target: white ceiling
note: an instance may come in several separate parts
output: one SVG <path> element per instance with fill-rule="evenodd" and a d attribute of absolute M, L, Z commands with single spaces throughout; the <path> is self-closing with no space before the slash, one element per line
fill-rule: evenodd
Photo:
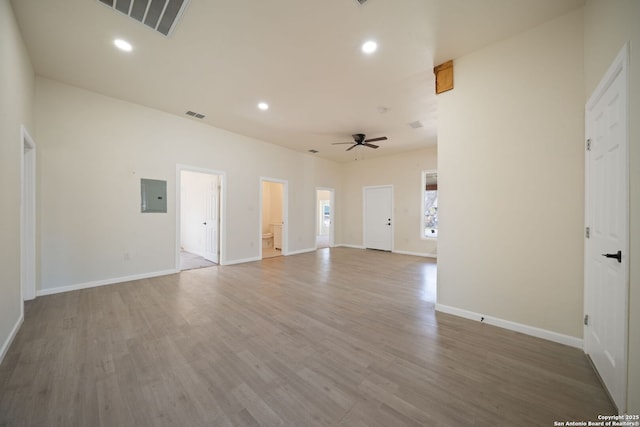
<path fill-rule="evenodd" d="M 299 151 L 319 150 L 315 155 L 340 162 L 391 154 L 436 145 L 437 101 L 434 91 L 433 66 L 523 31 L 583 5 L 584 0 L 370 0 L 362 6 L 355 0 L 191 0 L 172 35 L 168 38 L 94 0 L 12 0 L 12 4 L 37 74 L 107 95 L 183 116 L 188 109 L 205 115 L 205 123 Z M 330 143 L 350 141 L 353 133 L 365 133 L 368 138 L 388 136 L 379 149 L 359 148 L 345 153 L 347 146 Z M 370 38 L 378 41 L 378 52 L 368 56 L 359 51 L 362 43 Z M 127 39 L 135 48 L 130 54 L 116 50 L 112 43 L 114 38 Z M 265 100 L 271 107 L 266 113 L 257 109 L 257 102 Z M 424 126 L 415 130 L 407 124 L 419 120 Z"/>

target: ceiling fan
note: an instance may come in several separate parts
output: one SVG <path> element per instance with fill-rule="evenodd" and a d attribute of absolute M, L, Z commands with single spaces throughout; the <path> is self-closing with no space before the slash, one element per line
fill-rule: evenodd
<path fill-rule="evenodd" d="M 348 151 L 358 146 L 365 146 L 376 149 L 379 147 L 378 145 L 370 144 L 370 142 L 381 141 L 389 139 L 385 136 L 376 138 L 365 139 L 366 135 L 361 133 L 352 135 L 354 142 L 348 142 L 334 143 L 331 145 L 351 144 L 349 145 L 353 145 L 345 150 Z"/>

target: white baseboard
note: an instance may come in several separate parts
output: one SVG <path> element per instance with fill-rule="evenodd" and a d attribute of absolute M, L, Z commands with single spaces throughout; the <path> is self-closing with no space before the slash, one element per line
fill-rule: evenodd
<path fill-rule="evenodd" d="M 425 253 L 416 252 L 404 251 L 394 250 L 393 253 L 422 257 L 432 258 L 437 259 L 437 254 Z"/>
<path fill-rule="evenodd" d="M 10 333 L 0 349 L 0 363 L 1 365 L 8 351 L 20 328 L 24 320 L 24 314 L 21 309 L 21 313 Z"/>
<path fill-rule="evenodd" d="M 227 260 L 223 261 L 220 265 L 226 266 L 227 265 L 232 265 L 257 261 L 259 261 L 262 259 L 259 257 L 252 257 L 250 258 Z"/>
<path fill-rule="evenodd" d="M 583 349 L 583 339 L 566 335 L 543 329 L 522 324 L 473 312 L 458 308 L 440 304 L 436 304 L 435 309 L 441 312 L 477 321 L 484 317 L 483 323 L 489 324 L 495 326 L 521 333 L 555 342 L 577 348 Z"/>
<path fill-rule="evenodd" d="M 293 251 L 290 251 L 285 254 L 285 256 L 294 255 L 312 252 L 316 251 L 316 248 L 307 248 L 305 249 Z"/>
<path fill-rule="evenodd" d="M 178 273 L 180 270 L 170 269 L 171 270 L 166 270 L 148 273 L 101 280 L 78 284 L 54 288 L 37 290 L 37 296 L 42 296 L 77 290 L 85 289 L 95 287 L 120 283 L 137 280 L 161 276 Z"/>

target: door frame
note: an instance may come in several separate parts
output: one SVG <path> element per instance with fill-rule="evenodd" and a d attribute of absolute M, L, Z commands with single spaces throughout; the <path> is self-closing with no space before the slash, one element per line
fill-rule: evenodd
<path fill-rule="evenodd" d="M 226 214 L 226 172 L 224 171 L 193 166 L 181 164 L 176 164 L 176 229 L 175 252 L 175 270 L 180 272 L 180 253 L 181 231 L 181 172 L 186 171 L 219 176 L 219 184 L 218 223 L 218 257 L 219 265 L 226 265 Z"/>
<path fill-rule="evenodd" d="M 259 232 L 258 237 L 259 259 L 262 259 L 263 254 L 262 251 L 262 236 L 263 232 L 262 228 L 263 208 L 263 183 L 266 182 L 281 184 L 283 185 L 282 216 L 282 243 L 281 254 L 284 256 L 288 255 L 288 181 L 282 179 L 266 177 L 260 177 L 259 182 L 259 210 L 258 214 L 259 224 L 258 230 Z"/>
<path fill-rule="evenodd" d="M 21 248 L 20 268 L 21 272 L 21 301 L 31 300 L 36 297 L 36 187 L 36 144 L 24 125 L 21 125 L 21 137 L 20 146 L 21 158 L 20 162 L 21 174 L 20 236 Z M 24 303 L 21 308 L 24 309 Z"/>
<path fill-rule="evenodd" d="M 367 246 L 367 242 L 366 223 L 367 218 L 366 207 L 366 200 L 367 190 L 371 189 L 375 189 L 388 188 L 391 190 L 391 218 L 392 218 L 390 231 L 391 235 L 391 245 L 390 252 L 394 252 L 394 241 L 395 239 L 394 228 L 395 219 L 393 214 L 394 210 L 394 187 L 391 183 L 390 185 L 364 186 L 363 188 L 362 207 L 363 215 L 362 219 L 363 221 L 362 225 L 363 229 L 362 240 L 363 246 L 366 250 Z"/>
<path fill-rule="evenodd" d="M 628 333 L 629 315 L 628 311 L 630 266 L 629 245 L 629 157 L 629 76 L 628 68 L 629 63 L 629 45 L 627 41 L 612 63 L 585 105 L 585 134 L 590 135 L 588 111 L 596 104 L 613 83 L 617 76 L 622 74 L 625 94 L 627 94 L 623 112 L 626 126 L 623 130 L 625 147 L 625 187 L 624 192 L 626 200 L 625 225 L 627 231 L 624 235 L 624 242 L 621 249 L 627 262 L 625 270 L 625 277 L 623 293 L 625 301 L 620 309 L 623 315 L 624 330 L 622 334 L 624 341 L 622 355 L 623 359 L 621 366 L 624 371 L 620 379 L 623 383 L 620 387 L 622 391 L 621 401 L 615 401 L 613 395 L 607 390 L 619 413 L 623 414 L 626 410 L 628 378 Z M 589 247 L 590 240 L 585 235 L 584 262 L 584 316 L 588 315 L 591 306 L 596 297 L 590 288 Z M 585 225 L 589 226 L 591 220 L 589 212 L 591 184 L 589 179 L 590 175 L 590 165 L 589 156 L 585 153 Z M 583 350 L 588 356 L 587 347 L 588 326 L 586 324 L 583 328 Z"/>
<path fill-rule="evenodd" d="M 335 247 L 335 189 L 330 187 L 316 187 L 315 195 L 316 203 L 316 223 L 317 225 L 320 218 L 318 218 L 319 214 L 318 197 L 318 191 L 329 191 L 330 195 L 330 218 L 329 241 L 329 247 Z M 314 226 L 314 240 L 317 236 L 316 230 Z M 315 246 L 317 250 L 317 241 Z"/>

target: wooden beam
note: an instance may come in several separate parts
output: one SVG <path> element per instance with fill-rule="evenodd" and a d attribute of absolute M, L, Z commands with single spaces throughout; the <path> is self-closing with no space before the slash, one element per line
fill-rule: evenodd
<path fill-rule="evenodd" d="M 453 60 L 451 60 L 446 62 L 435 67 L 434 70 L 436 85 L 436 95 L 446 91 L 452 90 L 454 86 L 453 81 Z"/>

